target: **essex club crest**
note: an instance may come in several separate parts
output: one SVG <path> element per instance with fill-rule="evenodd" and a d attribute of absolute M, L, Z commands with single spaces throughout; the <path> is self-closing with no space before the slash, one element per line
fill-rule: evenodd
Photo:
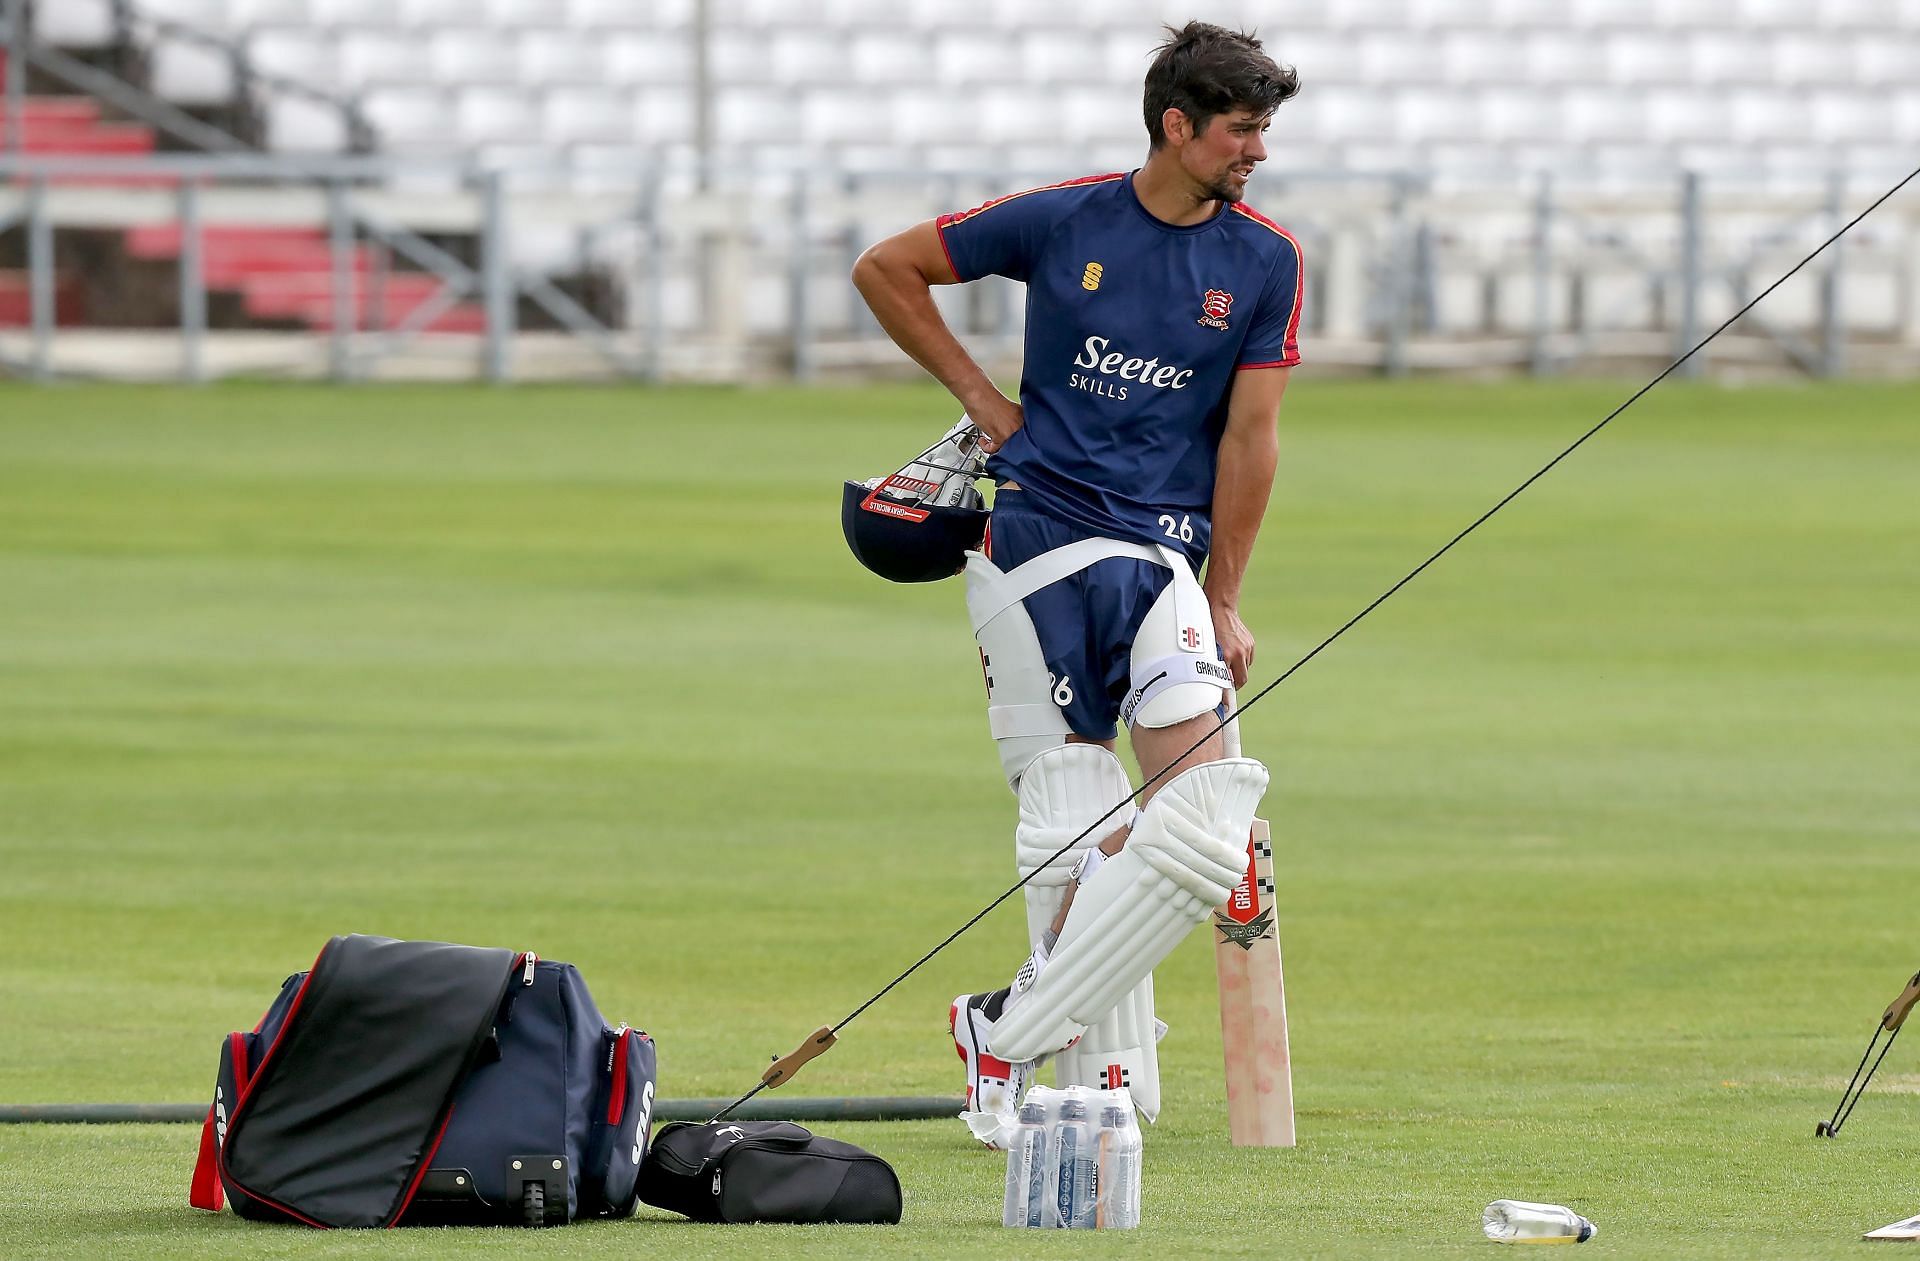
<path fill-rule="evenodd" d="M 1231 310 L 1233 295 L 1227 291 L 1215 289 L 1207 289 L 1202 300 L 1202 309 L 1203 313 L 1197 322 L 1203 325 L 1225 331 L 1228 327 L 1227 318 Z"/>

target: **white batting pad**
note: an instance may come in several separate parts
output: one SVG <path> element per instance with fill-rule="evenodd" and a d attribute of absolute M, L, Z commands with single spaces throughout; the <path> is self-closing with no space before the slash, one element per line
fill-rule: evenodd
<path fill-rule="evenodd" d="M 1197 925 L 1206 920 L 1238 884 L 1246 869 L 1246 836 L 1270 777 L 1259 761 L 1243 758 L 1216 761 L 1188 770 L 1166 784 L 1138 817 L 1126 846 L 1077 891 L 1057 947 L 1031 988 L 1007 1009 L 991 1034 L 992 1054 L 1013 1061 L 1030 1060 L 1059 1051 L 1122 1000 Z"/>
<path fill-rule="evenodd" d="M 1103 1017 L 1091 1025 L 1076 1045 L 1057 1054 L 1054 1060 L 1059 1085 L 1083 1085 L 1099 1089 L 1127 1088 L 1137 1109 L 1150 1122 L 1156 1120 L 1161 1105 L 1156 1042 L 1164 1028 L 1154 1017 L 1153 980 L 1149 974 Z"/>
<path fill-rule="evenodd" d="M 1037 871 L 1025 888 L 1030 944 L 1037 945 L 1058 912 L 1072 868 L 1083 852 L 1132 820 L 1131 785 L 1123 765 L 1116 756 L 1100 745 L 1067 743 L 1036 755 L 1020 776 L 1016 791 L 1019 814 L 1015 832 L 1016 861 L 1021 878 Z M 1114 815 L 1059 856 L 1054 854 L 1112 810 Z"/>

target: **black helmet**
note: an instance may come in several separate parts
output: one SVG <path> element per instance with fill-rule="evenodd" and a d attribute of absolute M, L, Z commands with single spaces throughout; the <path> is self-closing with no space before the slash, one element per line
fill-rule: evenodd
<path fill-rule="evenodd" d="M 980 448 L 980 432 L 964 418 L 946 436 L 890 476 L 865 482 L 847 481 L 843 487 L 842 529 L 853 555 L 872 572 L 895 582 L 927 582 L 950 577 L 964 569 L 966 552 L 980 547 L 989 517 L 974 479 L 984 476 L 985 454 Z"/>

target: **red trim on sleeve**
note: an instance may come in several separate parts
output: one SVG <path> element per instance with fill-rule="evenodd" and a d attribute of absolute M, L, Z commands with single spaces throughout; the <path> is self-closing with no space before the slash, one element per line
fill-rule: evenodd
<path fill-rule="evenodd" d="M 1242 371 L 1259 369 L 1280 368 L 1295 366 L 1300 362 L 1300 356 L 1296 353 L 1290 357 L 1279 360 L 1240 364 L 1236 365 L 1235 371 Z"/>
<path fill-rule="evenodd" d="M 966 281 L 966 277 L 962 276 L 953 258 L 945 237 L 945 230 L 951 223 L 959 221 L 953 214 L 943 214 L 936 221 L 936 236 L 949 267 L 958 281 Z"/>
<path fill-rule="evenodd" d="M 1293 248 L 1296 265 L 1296 284 L 1292 307 L 1283 340 L 1284 347 L 1295 347 L 1304 298 L 1304 254 L 1296 238 L 1289 231 L 1243 202 L 1231 204 L 1230 209 L 1248 219 L 1265 227 L 1284 239 Z M 1293 366 L 1301 361 L 1296 347 L 1282 360 L 1237 365 L 1237 369 Z"/>

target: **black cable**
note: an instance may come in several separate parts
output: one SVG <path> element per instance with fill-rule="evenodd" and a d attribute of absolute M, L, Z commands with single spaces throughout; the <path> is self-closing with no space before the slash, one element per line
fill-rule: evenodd
<path fill-rule="evenodd" d="M 1148 779 L 1021 880 L 1014 884 L 831 1028 L 835 1035 L 1033 879 L 1035 875 L 1072 849 L 1170 771 L 1375 610 L 1540 479 L 1696 354 L 1913 180 L 1920 175 L 1917 167 L 1692 347 L 1398 581 L 1382 593 L 1262 689 L 1231 712 L 1189 748 Z M 716 1121 L 766 1087 L 763 1082 L 715 1117 Z"/>

